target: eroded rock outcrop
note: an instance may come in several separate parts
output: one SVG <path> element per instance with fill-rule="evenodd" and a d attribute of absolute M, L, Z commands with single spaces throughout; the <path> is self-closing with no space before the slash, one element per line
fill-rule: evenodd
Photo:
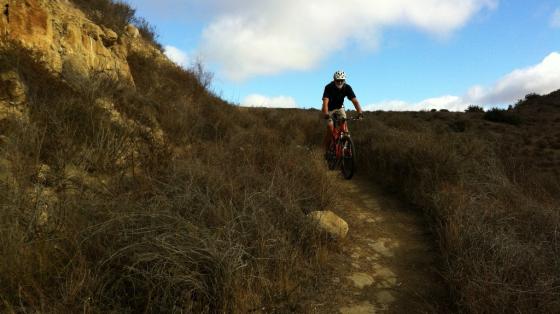
<path fill-rule="evenodd" d="M 104 26 L 97 25 L 90 20 L 68 0 L 0 0 L 0 6 L 2 13 L 0 20 L 0 45 L 12 41 L 36 52 L 41 55 L 46 66 L 53 72 L 72 77 L 77 75 L 87 76 L 93 73 L 102 73 L 107 74 L 121 81 L 128 81 L 132 83 L 132 76 L 126 59 L 129 53 L 137 52 L 159 56 L 162 60 L 166 59 L 159 50 L 143 41 L 137 28 L 132 25 L 127 25 L 120 36 L 116 33 L 122 30 L 113 30 Z"/>
<path fill-rule="evenodd" d="M 135 86 L 127 59 L 130 54 L 138 54 L 156 62 L 170 62 L 161 51 L 152 44 L 142 38 L 138 28 L 131 24 L 127 25 L 121 30 L 114 30 L 102 25 L 98 25 L 93 22 L 69 0 L 0 0 L 0 49 L 11 50 L 15 45 L 32 52 L 32 57 L 37 61 L 49 72 L 64 79 L 68 84 L 81 88 L 80 84 L 86 84 L 99 78 L 112 78 L 124 85 Z M 0 123 L 6 119 L 27 120 L 26 107 L 27 91 L 25 79 L 14 64 L 18 61 L 16 52 L 14 60 L 1 60 L 4 66 L 0 66 Z M 111 121 L 131 130 L 140 129 L 143 133 L 148 134 L 158 143 L 163 143 L 163 131 L 156 125 L 148 128 L 117 112 L 112 103 L 102 107 L 108 110 L 113 118 Z"/>

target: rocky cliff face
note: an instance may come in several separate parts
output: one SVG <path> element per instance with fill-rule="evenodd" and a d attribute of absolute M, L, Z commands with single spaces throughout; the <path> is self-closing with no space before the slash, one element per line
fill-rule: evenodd
<path fill-rule="evenodd" d="M 127 55 L 133 51 L 163 55 L 156 49 L 143 42 L 138 31 L 134 26 L 130 25 L 118 36 L 116 31 L 94 24 L 68 0 L 0 0 L 0 6 L 2 10 L 0 25 L 1 42 L 14 41 L 24 46 L 40 53 L 46 66 L 55 72 L 64 76 L 73 75 L 87 75 L 100 72 L 108 74 L 120 80 L 132 81 L 130 71 L 126 59 Z"/>
<path fill-rule="evenodd" d="M 96 82 L 96 78 L 111 78 L 118 81 L 129 90 L 134 90 L 134 80 L 127 60 L 130 54 L 137 54 L 155 62 L 170 62 L 161 52 L 150 43 L 142 38 L 138 29 L 132 25 L 128 25 L 122 30 L 114 30 L 94 23 L 69 0 L 0 0 L 0 153 L 4 151 L 11 139 L 4 134 L 10 135 L 6 128 L 16 124 L 24 128 L 28 126 L 34 127 L 38 123 L 32 119 L 30 106 L 34 103 L 35 107 L 53 107 L 53 102 L 44 99 L 37 101 L 33 91 L 38 89 L 45 90 L 51 87 L 54 92 L 65 92 L 60 88 L 76 89 L 81 96 L 83 82 Z M 90 112 L 101 111 L 105 114 L 97 120 L 103 120 L 106 132 L 117 129 L 152 147 L 163 145 L 164 133 L 155 121 L 148 126 L 118 111 L 110 98 L 100 97 L 88 104 Z M 36 218 L 37 224 L 43 226 L 49 223 L 49 216 L 57 206 L 58 200 L 56 190 L 39 177 L 48 177 L 51 170 L 47 164 L 41 163 L 37 167 L 26 165 L 35 182 L 33 186 L 26 189 L 27 195 L 35 195 L 34 202 L 38 204 Z M 9 182 L 12 187 L 16 185 L 14 172 L 18 159 L 10 160 L 0 155 L 0 182 Z M 97 184 L 95 180 L 87 181 L 85 170 L 66 165 L 62 171 L 67 178 L 75 178 L 84 185 Z M 123 156 L 132 156 L 138 153 L 139 149 L 128 142 L 119 148 Z M 113 165 L 122 166 L 128 157 L 114 159 Z M 57 87 L 41 80 L 45 78 L 54 81 L 60 81 L 61 85 Z M 112 132 L 105 140 L 117 140 Z M 72 139 L 66 138 L 68 145 L 74 145 Z M 29 78 L 35 70 L 40 74 Z M 75 106 L 76 102 L 69 101 L 68 106 Z M 29 63 L 37 67 L 30 70 Z M 40 87 L 35 86 L 39 81 L 43 83 Z M 63 110 L 52 110 L 60 114 Z M 58 132 L 51 128 L 48 132 Z M 84 109 L 77 108 L 76 113 Z"/>
<path fill-rule="evenodd" d="M 115 79 L 122 83 L 134 84 L 127 58 L 130 54 L 135 53 L 163 62 L 170 62 L 159 50 L 141 37 L 138 29 L 132 25 L 128 25 L 122 30 L 114 30 L 94 23 L 69 0 L 0 0 L 0 49 L 15 45 L 30 49 L 48 71 L 64 79 L 71 84 L 79 79 L 102 74 Z M 0 68 L 0 120 L 10 116 L 22 119 L 26 119 L 25 108 L 27 87 L 15 65 L 12 69 Z"/>

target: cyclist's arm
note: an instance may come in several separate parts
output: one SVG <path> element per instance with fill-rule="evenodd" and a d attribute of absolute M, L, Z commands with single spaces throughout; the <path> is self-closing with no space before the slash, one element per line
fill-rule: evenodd
<path fill-rule="evenodd" d="M 328 115 L 328 108 L 329 98 L 325 97 L 321 100 L 323 101 L 322 107 L 322 111 L 323 115 Z"/>
<path fill-rule="evenodd" d="M 355 108 L 358 113 L 362 113 L 362 110 L 359 102 L 357 98 L 355 97 L 351 99 L 351 101 L 353 104 Z"/>

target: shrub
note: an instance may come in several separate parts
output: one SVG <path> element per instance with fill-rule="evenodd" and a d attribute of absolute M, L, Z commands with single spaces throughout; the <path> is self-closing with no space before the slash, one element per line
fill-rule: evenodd
<path fill-rule="evenodd" d="M 484 109 L 482 107 L 474 105 L 470 105 L 465 111 L 465 112 L 470 113 L 483 113 L 484 111 Z"/>
<path fill-rule="evenodd" d="M 537 99 L 541 96 L 536 93 L 530 93 L 526 95 L 525 96 L 525 101 L 533 100 Z"/>
<path fill-rule="evenodd" d="M 110 28 L 119 34 L 122 34 L 126 25 L 130 23 L 134 20 L 135 10 L 129 6 L 126 2 L 118 0 L 115 1 L 111 0 L 70 0 L 85 13 L 87 17 L 97 24 L 106 26 L 106 27 Z"/>
<path fill-rule="evenodd" d="M 505 110 L 497 108 L 493 108 L 485 113 L 483 117 L 486 120 L 499 123 L 504 123 L 514 125 L 519 125 L 523 122 L 522 121 L 521 117 L 515 113 Z"/>
<path fill-rule="evenodd" d="M 85 13 L 87 17 L 97 24 L 106 26 L 121 35 L 124 31 L 125 26 L 131 23 L 137 26 L 143 38 L 150 42 L 161 51 L 163 51 L 162 45 L 157 41 L 158 37 L 155 27 L 151 25 L 143 18 L 135 16 L 135 10 L 128 4 L 124 1 L 118 0 L 70 0 Z"/>
<path fill-rule="evenodd" d="M 155 26 L 151 25 L 148 21 L 143 18 L 139 17 L 134 17 L 132 20 L 133 24 L 137 26 L 142 37 L 152 43 L 155 47 L 161 51 L 165 50 L 164 49 L 162 45 L 158 42 L 158 38 L 159 36 L 157 33 Z"/>

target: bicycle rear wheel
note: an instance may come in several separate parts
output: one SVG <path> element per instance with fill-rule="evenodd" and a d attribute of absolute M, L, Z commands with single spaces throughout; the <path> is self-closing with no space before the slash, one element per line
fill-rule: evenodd
<path fill-rule="evenodd" d="M 350 137 L 345 137 L 342 141 L 343 148 L 341 162 L 341 170 L 344 178 L 348 180 L 352 178 L 354 174 L 355 170 L 355 151 L 353 142 Z"/>

